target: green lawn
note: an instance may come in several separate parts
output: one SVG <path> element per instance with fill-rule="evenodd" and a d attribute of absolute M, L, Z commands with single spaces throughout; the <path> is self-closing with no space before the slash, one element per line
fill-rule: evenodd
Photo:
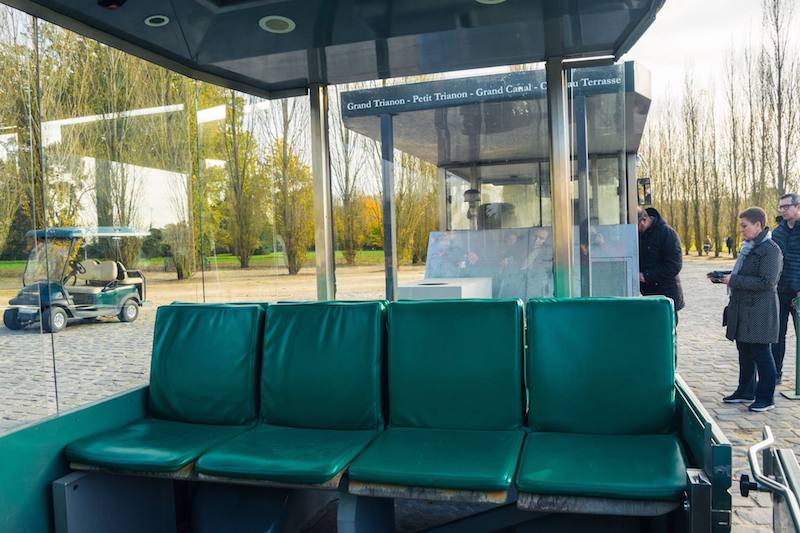
<path fill-rule="evenodd" d="M 286 260 L 283 252 L 260 255 L 255 255 L 250 258 L 250 267 L 284 266 Z M 376 265 L 383 264 L 383 250 L 358 251 L 356 258 L 356 265 Z M 219 255 L 207 257 L 212 265 L 237 267 L 239 264 L 239 258 L 230 254 L 217 254 Z M 314 264 L 315 260 L 315 252 L 308 252 L 306 256 L 305 265 L 310 266 Z M 335 256 L 337 264 L 345 264 L 344 254 L 340 251 L 336 251 Z"/>
<path fill-rule="evenodd" d="M 278 267 L 285 267 L 285 253 L 272 253 L 271 254 L 257 255 L 251 257 L 250 266 L 255 268 Z M 0 261 L 0 277 L 17 277 L 22 275 L 26 261 L 22 260 Z M 358 251 L 356 258 L 356 265 L 382 265 L 384 260 L 382 250 Z M 219 254 L 208 258 L 209 263 L 212 267 L 229 268 L 238 268 L 240 259 L 230 254 Z M 164 268 L 164 257 L 157 258 L 143 259 L 138 267 L 152 270 Z M 315 252 L 309 252 L 306 257 L 305 266 L 313 266 L 315 261 Z M 345 260 L 342 251 L 336 251 L 336 265 L 345 265 Z"/>

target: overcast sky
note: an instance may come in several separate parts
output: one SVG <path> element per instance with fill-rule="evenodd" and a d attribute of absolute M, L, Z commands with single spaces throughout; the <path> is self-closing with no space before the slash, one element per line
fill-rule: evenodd
<path fill-rule="evenodd" d="M 658 102 L 669 92 L 680 93 L 687 68 L 693 68 L 697 81 L 707 86 L 716 78 L 715 89 L 719 92 L 722 81 L 721 66 L 729 50 L 734 46 L 741 48 L 751 39 L 760 41 L 761 31 L 761 0 L 666 0 L 655 21 L 641 39 L 623 59 L 637 61 L 643 64 L 652 72 L 654 102 Z M 800 34 L 800 24 L 797 17 L 794 23 Z"/>

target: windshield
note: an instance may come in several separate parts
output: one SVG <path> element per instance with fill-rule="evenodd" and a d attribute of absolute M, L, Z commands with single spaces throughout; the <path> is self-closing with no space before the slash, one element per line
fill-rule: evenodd
<path fill-rule="evenodd" d="M 58 239 L 48 239 L 45 244 L 45 240 L 36 239 L 29 255 L 28 260 L 23 278 L 24 285 L 29 285 L 35 282 L 48 280 L 48 272 L 50 280 L 61 282 L 60 276 L 63 276 L 64 268 L 69 258 L 70 250 L 72 244 L 71 240 Z"/>

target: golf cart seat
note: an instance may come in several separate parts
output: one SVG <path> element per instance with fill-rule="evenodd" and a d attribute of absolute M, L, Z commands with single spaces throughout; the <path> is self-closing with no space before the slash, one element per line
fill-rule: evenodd
<path fill-rule="evenodd" d="M 116 277 L 117 285 L 134 285 L 141 284 L 143 280 L 142 279 L 141 274 L 137 271 L 132 271 L 132 276 L 129 272 L 121 262 L 117 261 L 116 263 L 118 272 Z"/>
<path fill-rule="evenodd" d="M 99 294 L 108 284 L 117 280 L 118 270 L 117 263 L 111 260 L 99 262 L 86 262 L 80 263 L 85 272 L 76 274 L 76 284 L 67 288 L 70 293 L 89 294 Z M 82 285 L 77 284 L 82 281 L 86 284 Z"/>

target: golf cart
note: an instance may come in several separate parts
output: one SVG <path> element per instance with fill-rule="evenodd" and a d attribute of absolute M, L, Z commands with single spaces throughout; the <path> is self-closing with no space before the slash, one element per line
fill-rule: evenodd
<path fill-rule="evenodd" d="M 106 316 L 110 317 L 117 316 L 121 322 L 133 322 L 138 316 L 140 307 L 146 296 L 146 282 L 143 272 L 126 269 L 119 259 L 119 239 L 126 237 L 145 237 L 149 232 L 122 227 L 100 227 L 96 228 L 53 228 L 28 232 L 27 236 L 33 240 L 33 245 L 26 264 L 23 276 L 23 289 L 10 302 L 3 315 L 3 325 L 12 330 L 18 330 L 41 321 L 43 332 L 58 332 L 65 328 L 69 319 L 88 319 Z M 115 243 L 115 259 L 99 260 L 86 258 L 86 241 L 110 237 Z M 84 259 L 79 261 L 79 253 L 84 249 Z"/>

